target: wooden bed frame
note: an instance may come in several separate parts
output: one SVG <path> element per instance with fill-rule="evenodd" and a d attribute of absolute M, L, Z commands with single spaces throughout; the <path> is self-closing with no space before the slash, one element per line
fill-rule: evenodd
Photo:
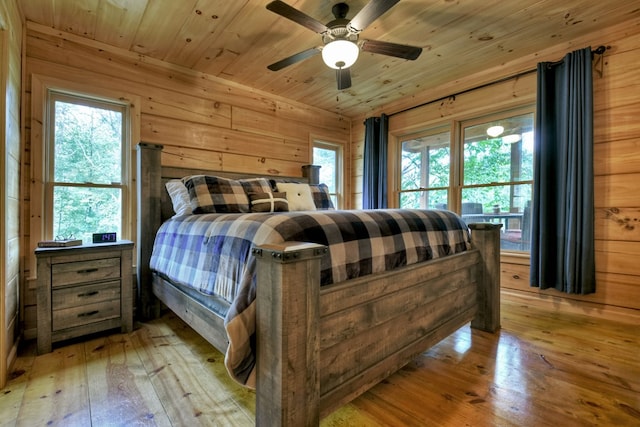
<path fill-rule="evenodd" d="M 320 287 L 320 258 L 325 255 L 326 247 L 314 244 L 306 245 L 290 242 L 256 248 L 253 253 L 257 258 L 257 319 L 256 424 L 270 426 L 303 426 L 318 425 L 320 419 L 364 392 L 470 321 L 472 327 L 492 332 L 500 328 L 499 235 L 500 225 L 471 223 L 472 249 L 463 253 L 327 286 Z M 160 300 L 224 354 L 227 347 L 227 337 L 221 317 L 150 271 L 149 264 L 154 237 L 162 221 L 163 204 L 168 200 L 164 186 L 166 180 L 204 172 L 179 168 L 161 167 L 161 145 L 141 143 L 138 147 L 137 178 L 138 222 L 137 259 L 138 273 L 138 313 L 143 319 L 159 316 Z M 241 175 L 208 171 L 212 174 L 235 177 Z"/>

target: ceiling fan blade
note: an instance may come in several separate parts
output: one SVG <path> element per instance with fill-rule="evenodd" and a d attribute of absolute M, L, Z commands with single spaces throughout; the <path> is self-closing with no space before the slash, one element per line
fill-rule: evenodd
<path fill-rule="evenodd" d="M 398 0 L 371 0 L 364 8 L 359 11 L 349 24 L 350 29 L 357 33 L 363 30 L 397 3 L 400 1 Z"/>
<path fill-rule="evenodd" d="M 268 4 L 267 4 L 266 8 L 271 11 L 295 22 L 311 30 L 321 34 L 329 30 L 328 28 L 322 23 L 287 4 L 279 0 L 275 0 Z"/>
<path fill-rule="evenodd" d="M 298 53 L 267 66 L 271 71 L 277 71 L 282 69 L 286 67 L 309 58 L 321 52 L 321 50 L 318 46 Z"/>
<path fill-rule="evenodd" d="M 403 45 L 387 42 L 371 40 L 364 40 L 361 45 L 362 51 L 368 52 L 401 58 L 410 60 L 414 60 L 418 58 L 422 52 L 422 48 L 413 46 Z"/>
<path fill-rule="evenodd" d="M 338 69 L 336 70 L 336 74 L 337 86 L 338 90 L 342 90 L 351 87 L 351 81 L 350 68 L 345 68 L 347 69 Z"/>

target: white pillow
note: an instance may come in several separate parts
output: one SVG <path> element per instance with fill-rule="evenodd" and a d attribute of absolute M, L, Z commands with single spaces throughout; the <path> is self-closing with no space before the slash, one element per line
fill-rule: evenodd
<path fill-rule="evenodd" d="M 188 191 L 182 180 L 175 179 L 173 180 L 169 180 L 165 185 L 172 202 L 173 208 L 176 216 L 188 215 L 192 214 L 192 211 L 190 199 Z"/>
<path fill-rule="evenodd" d="M 277 188 L 279 192 L 285 192 L 289 207 L 289 211 L 308 211 L 317 210 L 308 184 L 300 183 L 277 183 Z"/>

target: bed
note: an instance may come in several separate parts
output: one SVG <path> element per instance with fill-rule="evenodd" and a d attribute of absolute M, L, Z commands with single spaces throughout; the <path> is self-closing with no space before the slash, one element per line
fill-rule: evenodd
<path fill-rule="evenodd" d="M 253 247 L 251 261 L 255 263 L 255 345 L 255 360 L 243 381 L 256 387 L 256 425 L 317 425 L 320 419 L 359 395 L 403 366 L 415 357 L 470 321 L 472 327 L 492 332 L 499 328 L 499 224 L 471 224 L 470 248 L 456 253 L 354 278 L 332 280 L 326 285 L 327 259 L 330 245 L 288 240 L 269 242 Z M 137 169 L 138 229 L 137 252 L 138 284 L 137 313 L 142 319 L 159 316 L 161 302 L 228 357 L 231 350 L 224 316 L 217 307 L 225 302 L 203 300 L 201 293 L 191 291 L 164 273 L 151 268 L 154 241 L 165 220 L 174 214 L 165 187 L 166 181 L 193 175 L 214 175 L 241 178 L 236 174 L 161 166 L 162 145 L 139 143 Z M 330 218 L 343 213 L 325 213 Z M 299 182 L 309 182 L 308 178 L 298 177 Z"/>

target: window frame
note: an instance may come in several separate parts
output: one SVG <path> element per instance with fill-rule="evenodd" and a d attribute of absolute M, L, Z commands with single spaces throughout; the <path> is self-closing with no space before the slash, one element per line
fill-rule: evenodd
<path fill-rule="evenodd" d="M 459 165 L 457 182 L 460 187 L 460 191 L 465 188 L 473 188 L 493 186 L 506 185 L 533 184 L 533 180 L 510 181 L 498 182 L 483 184 L 464 184 L 464 128 L 471 127 L 489 122 L 496 121 L 512 117 L 532 114 L 535 121 L 535 105 L 509 110 L 494 113 L 490 115 L 478 117 L 472 119 L 457 121 L 455 122 L 456 130 L 459 142 L 457 153 Z"/>
<path fill-rule="evenodd" d="M 402 190 L 402 157 L 403 143 L 407 141 L 425 137 L 432 136 L 447 132 L 449 133 L 449 155 L 451 160 L 454 155 L 453 149 L 454 133 L 450 125 L 442 123 L 429 127 L 419 132 L 411 133 L 400 136 L 397 141 L 397 150 L 395 158 L 397 159 L 395 167 L 397 171 L 397 198 L 397 206 L 400 206 L 401 197 L 403 193 L 418 192 L 424 193 L 430 191 L 438 191 L 447 190 L 447 205 L 451 207 L 451 191 L 454 175 L 450 162 L 449 175 L 449 186 L 445 187 L 429 187 L 428 182 L 426 187 L 419 186 L 419 188 L 407 190 Z"/>
<path fill-rule="evenodd" d="M 402 148 L 403 142 L 423 136 L 433 135 L 442 132 L 447 128 L 450 130 L 450 178 L 448 190 L 448 209 L 460 214 L 462 209 L 462 198 L 463 190 L 467 188 L 513 185 L 533 185 L 533 178 L 529 180 L 503 182 L 497 183 L 464 185 L 464 129 L 470 126 L 526 114 L 533 114 L 533 119 L 535 124 L 535 103 L 511 108 L 495 111 L 488 114 L 466 117 L 453 118 L 445 121 L 436 121 L 424 124 L 419 131 L 412 130 L 411 132 L 397 134 L 390 145 L 390 160 L 391 164 L 394 194 L 392 193 L 393 207 L 400 207 L 400 201 L 402 177 Z M 424 191 L 442 189 L 439 187 L 427 188 L 429 187 L 411 191 Z M 512 251 L 516 253 L 525 253 L 529 251 Z M 505 252 L 511 252 L 511 250 L 501 250 Z"/>
<path fill-rule="evenodd" d="M 123 232 L 127 232 L 131 240 L 135 241 L 137 226 L 135 191 L 134 185 L 136 174 L 135 163 L 136 153 L 134 144 L 141 140 L 140 111 L 141 99 L 140 95 L 120 89 L 107 88 L 96 85 L 95 79 L 80 77 L 73 81 L 48 75 L 34 73 L 30 75 L 31 82 L 30 111 L 28 143 L 30 166 L 30 175 L 28 205 L 28 246 L 35 249 L 39 241 L 47 238 L 44 231 L 45 211 L 44 201 L 45 145 L 47 97 L 47 91 L 53 89 L 68 93 L 74 93 L 101 99 L 117 100 L 129 104 L 129 114 L 127 118 L 130 124 L 128 137 L 131 149 L 127 154 L 129 165 L 129 179 L 127 183 L 129 196 L 127 201 L 129 208 L 123 215 L 127 222 Z M 37 264 L 35 255 L 32 250 L 25 260 L 25 269 L 28 273 L 28 280 L 33 280 L 37 273 Z M 137 264 L 137 255 L 135 250 L 133 256 L 133 265 Z"/>
<path fill-rule="evenodd" d="M 79 188 L 118 188 L 121 192 L 121 207 L 120 228 L 121 232 L 117 239 L 130 239 L 132 231 L 128 225 L 131 221 L 131 168 L 131 150 L 132 130 L 132 116 L 129 103 L 117 98 L 112 98 L 62 89 L 50 87 L 46 89 L 43 128 L 44 132 L 43 145 L 43 190 L 44 194 L 43 219 L 43 238 L 48 239 L 54 239 L 53 202 L 54 190 L 57 186 Z M 114 111 L 120 110 L 122 114 L 121 174 L 119 183 L 104 184 L 100 183 L 55 183 L 54 176 L 55 144 L 54 140 L 55 128 L 55 101 L 60 101 L 97 108 L 108 109 Z M 105 230 L 96 230 L 97 233 Z"/>
<path fill-rule="evenodd" d="M 313 163 L 313 158 L 314 156 L 313 149 L 317 147 L 318 148 L 333 151 L 336 153 L 335 175 L 334 180 L 336 189 L 336 193 L 330 193 L 330 196 L 335 196 L 336 204 L 335 209 L 344 209 L 344 170 L 344 148 L 345 144 L 343 143 L 328 141 L 323 138 L 313 138 L 311 150 L 311 163 Z"/>
<path fill-rule="evenodd" d="M 496 181 L 488 183 L 483 183 L 465 184 L 464 177 L 464 144 L 465 128 L 471 127 L 489 122 L 502 120 L 507 118 L 531 114 L 535 122 L 535 105 L 524 107 L 494 113 L 490 115 L 456 122 L 457 130 L 459 137 L 459 149 L 458 153 L 459 167 L 457 181 L 459 190 L 458 194 L 459 198 L 459 205 L 457 205 L 457 212 L 461 212 L 462 194 L 465 189 L 527 185 L 533 186 L 533 176 L 530 180 L 508 181 Z"/>

